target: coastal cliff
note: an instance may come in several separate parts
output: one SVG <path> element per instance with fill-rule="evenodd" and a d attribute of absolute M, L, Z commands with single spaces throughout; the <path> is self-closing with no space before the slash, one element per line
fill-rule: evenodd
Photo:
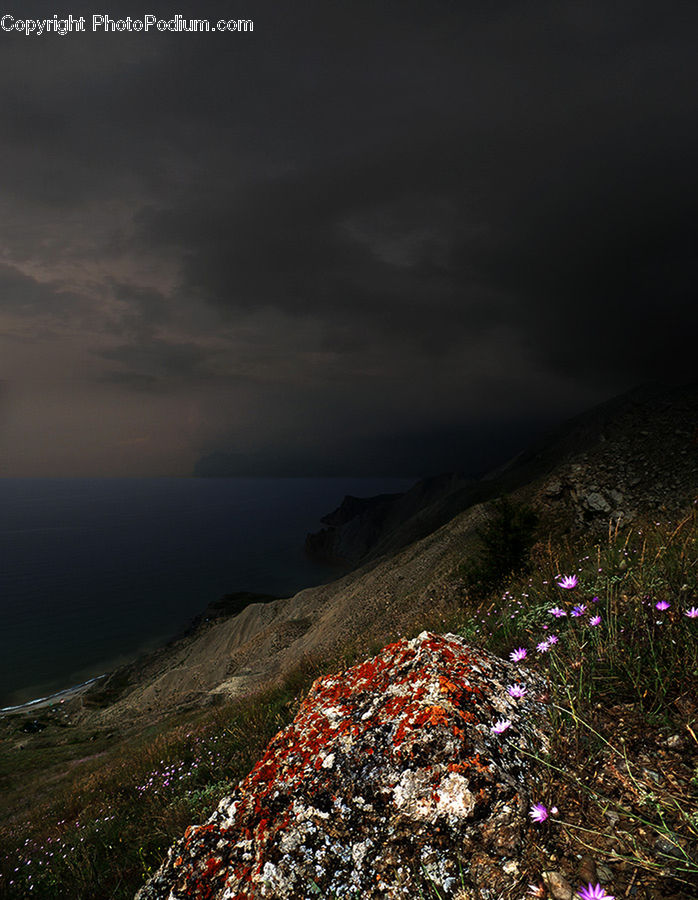
<path fill-rule="evenodd" d="M 367 498 L 358 498 L 347 494 L 339 507 L 319 520 L 328 527 L 314 533 L 310 533 L 306 536 L 305 547 L 307 554 L 318 561 L 327 562 L 338 565 L 350 565 L 355 564 L 366 555 L 378 538 L 385 525 L 385 521 L 396 500 L 402 497 L 402 494 L 385 494 Z"/>
<path fill-rule="evenodd" d="M 455 474 L 446 474 L 420 480 L 407 491 L 399 494 L 387 494 L 366 498 L 346 496 L 339 507 L 320 520 L 326 527 L 318 532 L 307 535 L 305 545 L 307 553 L 313 558 L 345 567 L 354 567 L 385 551 L 385 542 L 400 531 L 401 535 L 391 548 L 396 549 L 432 530 L 431 523 L 419 522 L 419 515 L 434 505 L 447 499 L 474 481 Z"/>

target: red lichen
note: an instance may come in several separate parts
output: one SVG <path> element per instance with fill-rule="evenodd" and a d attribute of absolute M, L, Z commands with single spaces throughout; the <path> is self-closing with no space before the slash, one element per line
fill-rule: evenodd
<path fill-rule="evenodd" d="M 187 895 L 205 900 L 222 873 L 233 900 L 248 900 L 257 894 L 266 861 L 281 867 L 289 879 L 300 877 L 286 851 L 279 850 L 280 839 L 295 828 L 302 844 L 317 831 L 319 846 L 326 847 L 322 835 L 342 835 L 344 828 L 357 827 L 362 835 L 373 821 L 376 829 L 376 846 L 385 846 L 389 836 L 385 824 L 391 815 L 390 800 L 403 772 L 414 780 L 418 803 L 430 805 L 439 822 L 407 831 L 415 846 L 430 832 L 449 833 L 457 819 L 439 808 L 443 780 L 457 774 L 467 780 L 478 807 L 486 807 L 495 781 L 491 762 L 482 752 L 486 738 L 471 726 L 491 721 L 496 709 L 479 684 L 493 669 L 491 659 L 466 647 L 461 640 L 426 634 L 412 642 L 402 641 L 389 645 L 377 657 L 336 676 L 316 680 L 292 725 L 278 734 L 235 793 L 236 806 L 200 828 L 188 828 L 181 846 L 204 863 L 183 868 L 181 854 L 170 863 L 180 873 L 185 869 Z M 368 787 L 380 805 L 355 803 Z M 498 660 L 500 679 L 509 664 Z M 375 870 L 371 879 L 381 881 L 381 871 Z M 368 854 L 366 864 L 370 869 L 374 854 Z M 304 823 L 312 823 L 311 831 L 303 831 Z M 334 857 L 333 867 L 340 866 L 340 857 Z M 206 857 L 206 848 L 217 850 Z"/>

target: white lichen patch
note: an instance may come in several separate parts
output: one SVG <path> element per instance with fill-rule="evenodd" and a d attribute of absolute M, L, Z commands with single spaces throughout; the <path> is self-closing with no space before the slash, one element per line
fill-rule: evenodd
<path fill-rule="evenodd" d="M 299 830 L 291 829 L 280 838 L 279 847 L 283 854 L 288 855 L 294 852 L 301 844 L 303 839 Z"/>
<path fill-rule="evenodd" d="M 357 867 L 361 867 L 365 857 L 373 845 L 370 839 L 365 839 L 364 841 L 353 844 L 351 849 L 353 861 Z"/>
<path fill-rule="evenodd" d="M 340 707 L 336 706 L 326 706 L 321 709 L 321 711 L 332 723 L 340 719 L 344 718 L 345 714 L 345 710 Z"/>
<path fill-rule="evenodd" d="M 438 791 L 438 797 L 436 805 L 437 812 L 460 818 L 466 818 L 471 815 L 475 807 L 475 798 L 469 789 L 469 782 L 465 777 L 457 773 L 451 773 L 442 781 Z"/>
<path fill-rule="evenodd" d="M 262 893 L 274 893 L 285 886 L 285 879 L 279 875 L 277 867 L 268 860 L 264 865 L 262 872 Z"/>
<path fill-rule="evenodd" d="M 424 820 L 433 818 L 434 806 L 431 796 L 431 779 L 434 773 L 425 769 L 418 770 L 407 770 L 403 772 L 398 782 L 393 789 L 393 803 L 398 810 L 416 819 Z"/>
<path fill-rule="evenodd" d="M 233 826 L 235 821 L 235 817 L 238 805 L 237 801 L 231 800 L 231 798 L 225 798 L 219 803 L 218 812 L 221 818 L 221 828 L 228 828 Z"/>

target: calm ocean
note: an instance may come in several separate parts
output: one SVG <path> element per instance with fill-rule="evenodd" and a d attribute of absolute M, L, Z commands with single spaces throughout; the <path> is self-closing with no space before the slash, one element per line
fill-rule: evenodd
<path fill-rule="evenodd" d="M 304 587 L 331 580 L 337 572 L 307 559 L 304 552 L 305 533 L 321 528 L 320 517 L 338 506 L 345 494 L 364 496 L 407 489 L 413 482 L 404 479 L 368 478 L 276 479 L 0 479 L 0 708 L 51 694 L 101 674 L 174 636 L 213 599 L 240 589 L 287 596 Z"/>

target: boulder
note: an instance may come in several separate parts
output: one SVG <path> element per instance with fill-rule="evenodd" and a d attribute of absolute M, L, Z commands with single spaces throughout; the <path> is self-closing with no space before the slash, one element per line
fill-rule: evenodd
<path fill-rule="evenodd" d="M 543 678 L 470 645 L 458 636 L 423 633 L 417 638 L 391 644 L 373 659 L 315 682 L 293 722 L 271 741 L 261 760 L 204 825 L 190 827 L 171 849 L 161 868 L 139 892 L 136 900 L 177 900 L 194 897 L 222 900 L 341 898 L 411 898 L 419 896 L 420 886 L 431 883 L 445 900 L 476 887 L 492 898 L 511 886 L 526 832 L 533 826 L 528 814 L 541 780 L 540 765 L 530 757 L 547 753 L 551 726 L 544 703 L 546 686 Z M 528 690 L 523 698 L 513 699 L 506 686 L 524 682 Z M 493 728 L 503 719 L 511 723 L 503 732 Z"/>
<path fill-rule="evenodd" d="M 594 491 L 590 491 L 584 498 L 584 502 L 587 508 L 592 511 L 605 513 L 610 512 L 611 506 L 603 495 L 598 490 Z"/>

